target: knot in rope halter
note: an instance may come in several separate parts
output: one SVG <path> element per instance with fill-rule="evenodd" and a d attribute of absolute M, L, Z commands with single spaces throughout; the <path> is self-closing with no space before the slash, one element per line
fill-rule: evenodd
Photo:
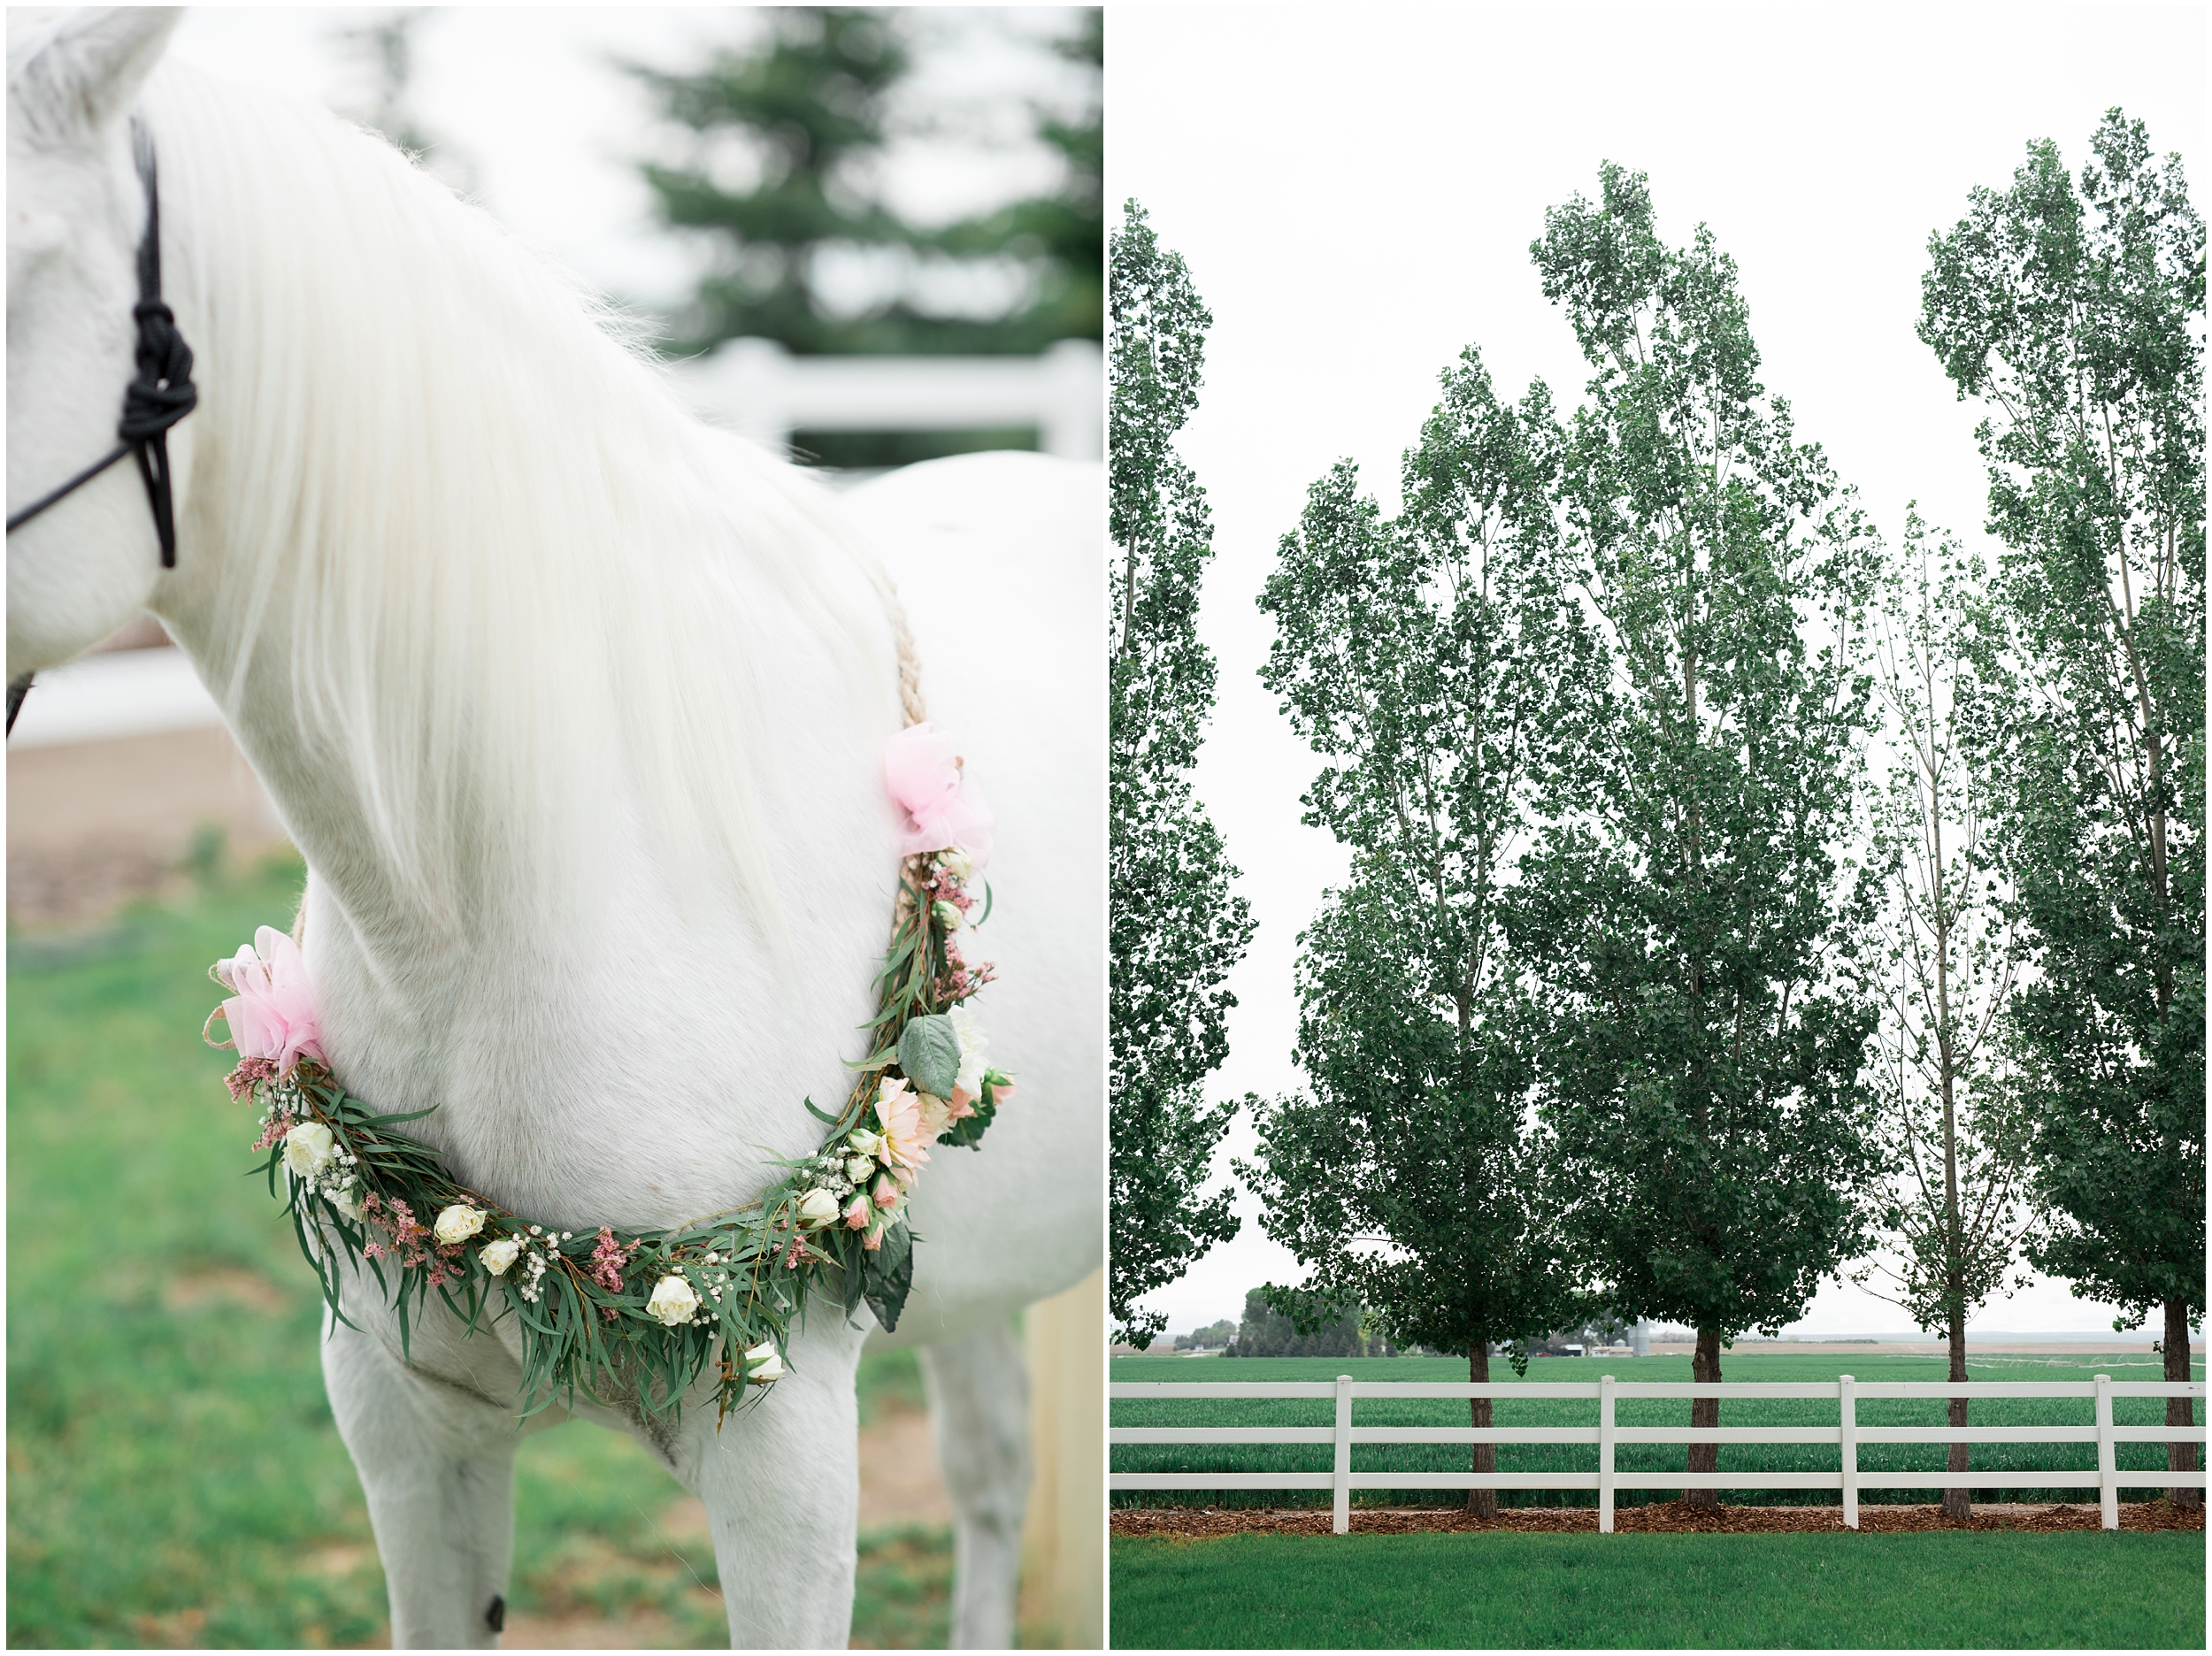
<path fill-rule="evenodd" d="M 134 304 L 135 375 L 127 386 L 116 448 L 6 519 L 11 534 L 129 454 L 135 456 L 157 532 L 163 569 L 175 568 L 176 554 L 172 478 L 166 446 L 166 432 L 195 409 L 197 393 L 190 377 L 194 357 L 161 294 L 158 178 L 152 142 L 143 125 L 134 116 L 130 123 L 134 162 L 147 200 L 147 223 L 137 249 L 138 301 Z M 29 675 L 9 685 L 6 727 L 10 732 L 32 681 Z"/>

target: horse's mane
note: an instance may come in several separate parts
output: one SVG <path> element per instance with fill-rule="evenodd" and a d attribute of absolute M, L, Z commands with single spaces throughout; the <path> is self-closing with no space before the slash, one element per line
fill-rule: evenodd
<path fill-rule="evenodd" d="M 255 650 L 283 649 L 294 707 L 319 758 L 352 779 L 375 841 L 421 909 L 445 914 L 471 859 L 523 833 L 549 836 L 529 865 L 566 889 L 618 833 L 647 833 L 680 876 L 731 880 L 773 929 L 754 801 L 779 779 L 760 773 L 767 692 L 756 675 L 764 630 L 795 614 L 824 656 L 849 664 L 846 691 L 895 728 L 882 631 L 817 482 L 698 422 L 679 403 L 632 324 L 565 279 L 381 140 L 310 106 L 245 93 L 170 65 L 147 88 L 173 250 L 205 314 L 180 318 L 200 356 L 190 488 L 219 506 L 222 548 L 249 599 L 212 623 L 212 687 L 236 716 Z"/>

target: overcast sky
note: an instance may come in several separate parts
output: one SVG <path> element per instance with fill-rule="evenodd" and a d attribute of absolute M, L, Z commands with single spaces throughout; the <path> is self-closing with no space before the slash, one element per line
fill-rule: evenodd
<path fill-rule="evenodd" d="M 1648 172 L 1663 236 L 1678 245 L 1703 221 L 1737 261 L 1768 387 L 1793 404 L 1800 440 L 1821 442 L 1893 543 L 1913 498 L 1926 518 L 1981 545 L 1985 479 L 1971 434 L 1976 420 L 1914 334 L 1927 237 L 1962 217 L 1970 187 L 2006 185 L 2030 141 L 2050 136 L 2076 166 L 2103 111 L 2116 104 L 2147 122 L 2154 150 L 2183 153 L 2200 202 L 2206 34 L 2203 11 L 1644 8 L 1437 11 L 1114 9 L 1108 20 L 1109 198 L 1141 200 L 1164 244 L 1182 252 L 1214 317 L 1202 403 L 1180 445 L 1212 499 L 1217 546 L 1201 625 L 1221 665 L 1221 694 L 1198 779 L 1261 926 L 1251 954 L 1233 979 L 1232 1057 L 1210 1090 L 1219 1098 L 1293 1090 L 1294 939 L 1347 862 L 1328 835 L 1298 826 L 1299 798 L 1317 767 L 1256 679 L 1271 633 L 1253 602 L 1311 483 L 1344 456 L 1393 511 L 1399 460 L 1435 399 L 1436 375 L 1467 342 L 1478 343 L 1503 398 L 1542 376 L 1565 410 L 1578 405 L 1587 374 L 1567 325 L 1544 300 L 1528 252 L 1548 207 L 1596 190 L 1602 160 Z M 1248 1287 L 1297 1276 L 1289 1254 L 1263 1238 L 1248 1193 L 1243 1233 L 1152 1300 L 1175 1331 L 1239 1314 Z M 2047 1282 L 1983 1312 L 1981 1330 L 2109 1330 L 2113 1314 Z M 1907 1329 L 1901 1311 L 1832 1284 L 1793 1332 L 1839 1335 Z M 1250 1122 L 1240 1116 L 1228 1150 L 1249 1154 Z"/>

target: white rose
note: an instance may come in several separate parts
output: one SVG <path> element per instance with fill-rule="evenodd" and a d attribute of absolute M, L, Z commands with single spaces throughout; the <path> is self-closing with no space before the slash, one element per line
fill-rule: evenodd
<path fill-rule="evenodd" d="M 294 1127 L 285 1135 L 283 1154 L 287 1166 L 293 1174 L 303 1177 L 319 1176 L 335 1162 L 337 1153 L 335 1139 L 330 1129 L 319 1122 L 306 1122 Z"/>
<path fill-rule="evenodd" d="M 748 1380 L 755 1384 L 769 1384 L 783 1376 L 785 1370 L 779 1353 L 772 1341 L 766 1341 L 745 1352 L 744 1359 Z"/>
<path fill-rule="evenodd" d="M 979 1019 L 965 1005 L 951 1008 L 949 1016 L 959 1043 L 960 1062 L 955 1085 L 974 1100 L 981 1097 L 983 1075 L 987 1067 L 986 1058 L 988 1039 Z"/>
<path fill-rule="evenodd" d="M 857 1154 L 872 1158 L 879 1156 L 883 1145 L 881 1135 L 871 1130 L 858 1127 L 849 1135 L 848 1142 L 851 1150 Z"/>
<path fill-rule="evenodd" d="M 350 1191 L 342 1193 L 333 1194 L 330 1198 L 333 1206 L 342 1215 L 357 1223 L 362 1223 L 365 1215 L 357 1194 Z"/>
<path fill-rule="evenodd" d="M 439 1214 L 433 1229 L 438 1243 L 448 1245 L 457 1244 L 480 1232 L 487 1216 L 485 1211 L 465 1203 L 456 1203 L 446 1208 Z"/>
<path fill-rule="evenodd" d="M 938 868 L 950 873 L 956 880 L 964 885 L 972 877 L 973 866 L 971 857 L 961 848 L 956 847 L 948 848 L 938 855 L 935 860 Z"/>
<path fill-rule="evenodd" d="M 700 1307 L 700 1298 L 685 1277 L 671 1274 L 660 1279 L 649 1298 L 647 1308 L 649 1313 L 667 1326 L 675 1327 L 687 1323 Z"/>
<path fill-rule="evenodd" d="M 480 1250 L 480 1257 L 487 1270 L 495 1276 L 503 1275 L 518 1256 L 520 1245 L 516 1239 L 510 1238 L 488 1244 Z"/>
<path fill-rule="evenodd" d="M 817 1188 L 809 1191 L 797 1203 L 797 1212 L 803 1228 L 810 1230 L 819 1229 L 834 1222 L 840 1214 L 840 1203 L 838 1198 L 827 1190 Z"/>
<path fill-rule="evenodd" d="M 845 1162 L 844 1170 L 847 1177 L 856 1184 L 864 1183 L 874 1173 L 875 1164 L 873 1157 L 855 1155 Z"/>

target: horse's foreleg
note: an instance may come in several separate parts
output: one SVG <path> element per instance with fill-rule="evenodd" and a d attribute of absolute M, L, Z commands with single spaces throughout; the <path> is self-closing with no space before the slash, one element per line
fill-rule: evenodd
<path fill-rule="evenodd" d="M 340 1323 L 322 1348 L 326 1384 L 338 1427 L 360 1476 L 388 1583 L 394 1648 L 495 1647 L 503 1614 L 512 1548 L 512 1466 L 517 1437 L 513 1414 L 464 1387 L 439 1381 L 403 1364 L 372 1336 Z"/>
<path fill-rule="evenodd" d="M 1028 1379 L 1021 1346 L 1010 1322 L 921 1349 L 919 1357 L 929 1393 L 943 1473 L 955 1511 L 955 1587 L 950 1645 L 955 1648 L 1010 1648 L 1012 1644 L 1023 1523 L 1032 1474 L 1028 1434 Z"/>
<path fill-rule="evenodd" d="M 711 1395 L 702 1388 L 687 1403 L 680 1430 L 665 1433 L 648 1421 L 631 1429 L 701 1499 L 707 1511 L 733 1648 L 844 1649 L 849 1640 L 856 1560 L 857 1424 L 852 1368 L 858 1341 L 845 1341 L 841 1331 L 829 1342 L 795 1345 L 794 1370 L 750 1407 L 718 1424 Z"/>

